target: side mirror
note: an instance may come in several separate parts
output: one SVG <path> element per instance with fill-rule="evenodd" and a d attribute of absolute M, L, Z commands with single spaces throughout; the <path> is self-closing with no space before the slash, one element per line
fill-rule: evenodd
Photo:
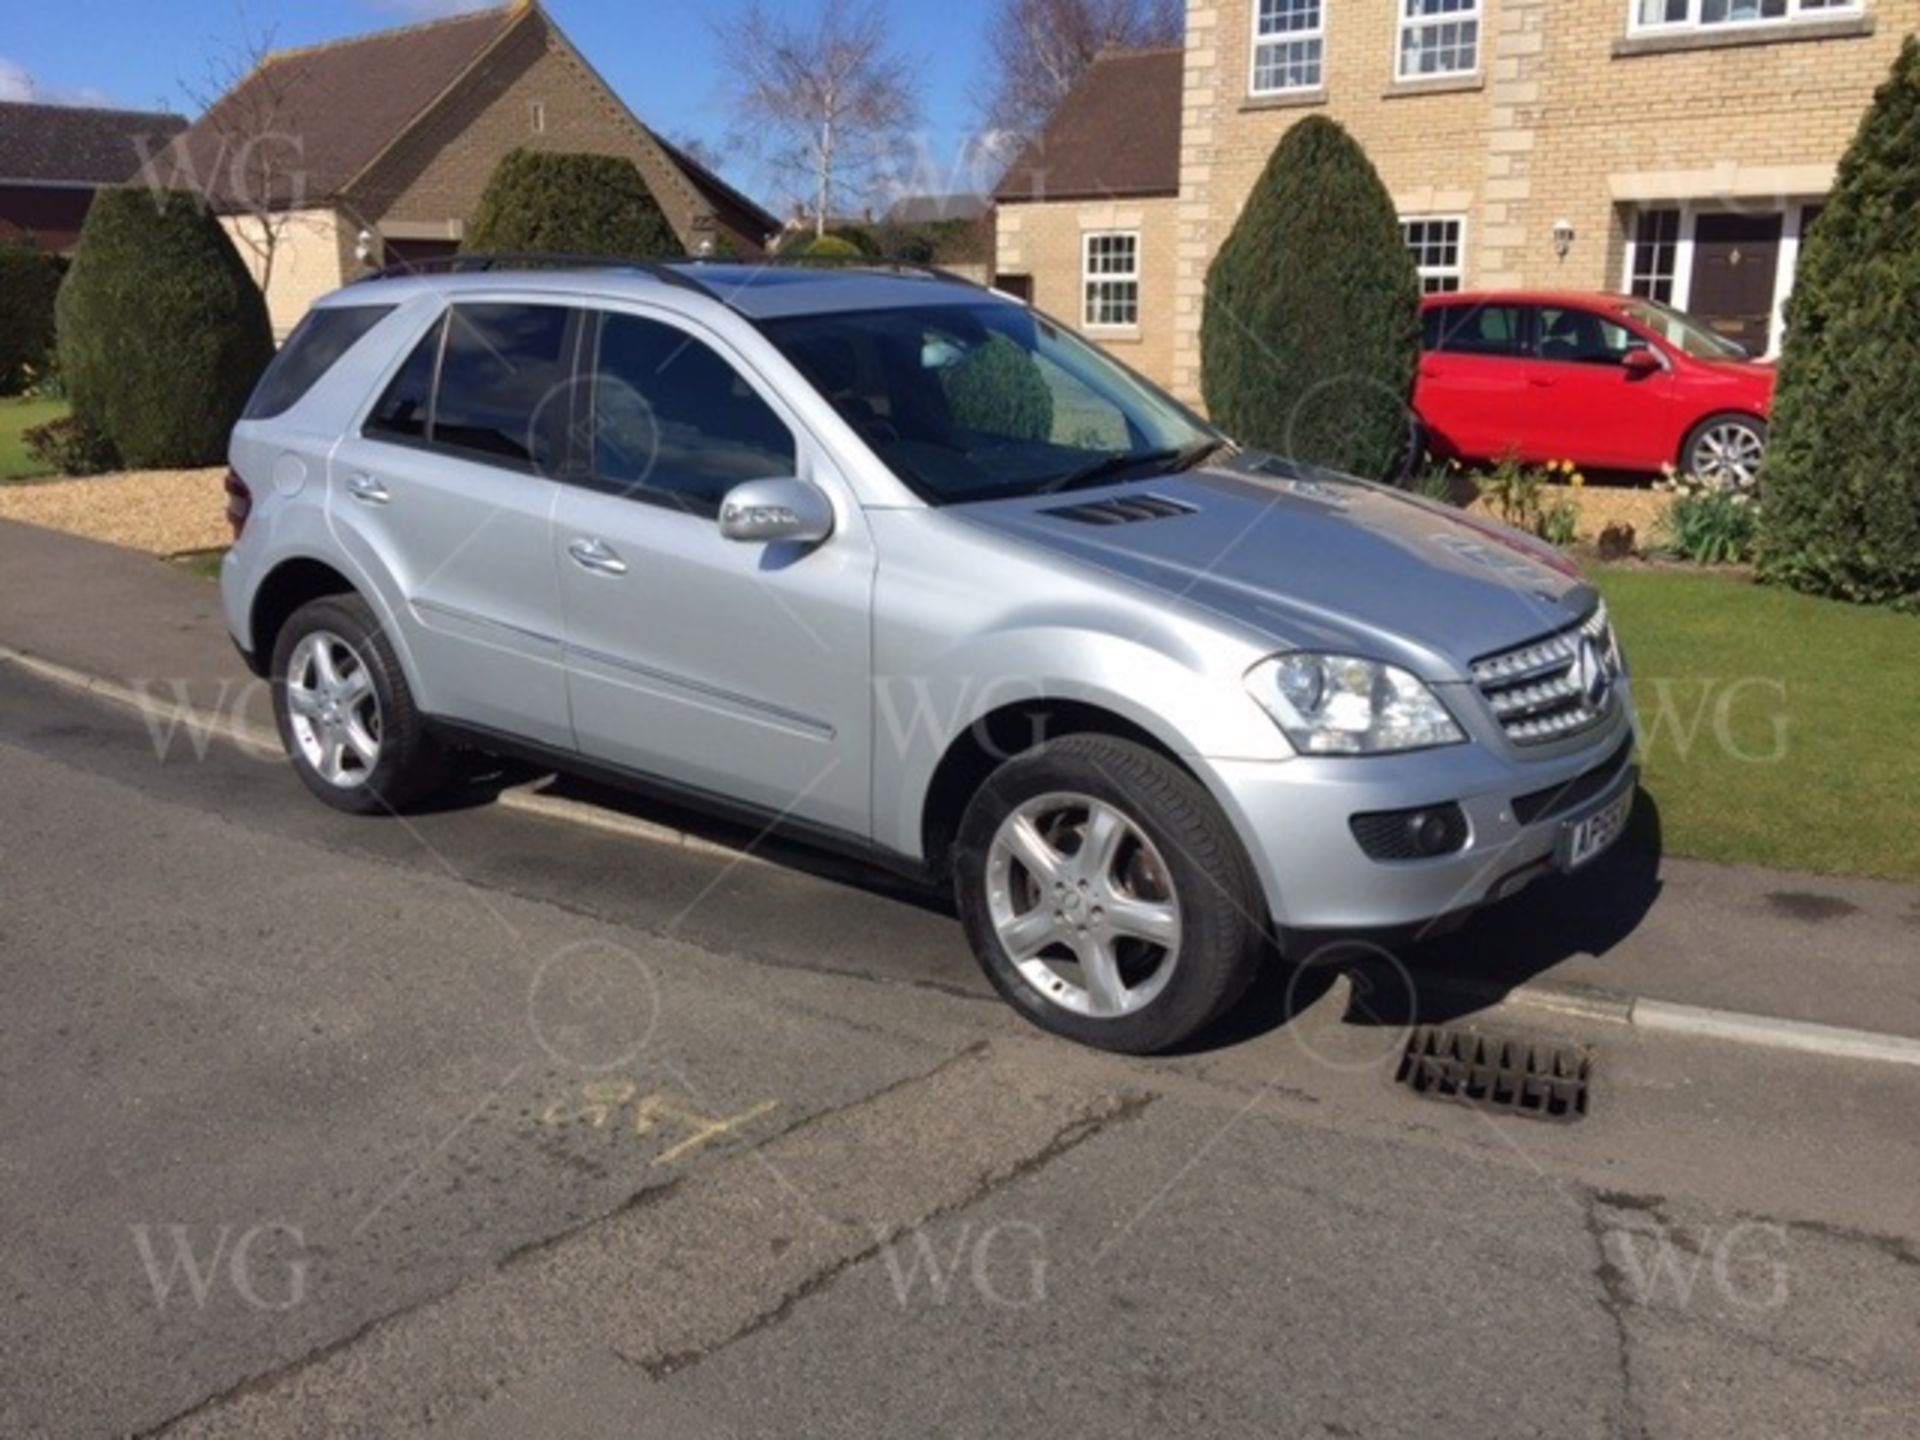
<path fill-rule="evenodd" d="M 1642 379 L 1662 371 L 1664 367 L 1662 359 L 1651 347 L 1642 345 L 1627 351 L 1622 360 L 1622 365 L 1629 379 Z"/>
<path fill-rule="evenodd" d="M 825 540 L 834 530 L 834 513 L 827 495 L 811 482 L 797 478 L 751 480 L 734 487 L 724 496 L 719 513 L 719 529 L 726 539 L 763 544 L 778 541 L 813 543 Z"/>

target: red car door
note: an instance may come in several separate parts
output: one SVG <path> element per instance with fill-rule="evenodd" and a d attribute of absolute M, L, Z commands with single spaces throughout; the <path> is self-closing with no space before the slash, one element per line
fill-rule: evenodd
<path fill-rule="evenodd" d="M 1568 459 L 1584 466 L 1653 470 L 1674 457 L 1671 436 L 1676 388 L 1672 362 L 1645 338 L 1614 317 L 1576 305 L 1543 304 L 1534 309 L 1533 356 L 1527 367 L 1529 428 L 1542 442 L 1526 458 L 1543 460 Z M 1640 359 L 1628 358 L 1637 351 L 1647 352 Z"/>
<path fill-rule="evenodd" d="M 1529 361 L 1524 332 L 1524 308 L 1514 303 L 1433 303 L 1423 314 L 1423 347 L 1414 403 L 1435 454 L 1474 460 L 1498 459 L 1516 445 L 1526 448 L 1515 427 L 1525 413 Z"/>

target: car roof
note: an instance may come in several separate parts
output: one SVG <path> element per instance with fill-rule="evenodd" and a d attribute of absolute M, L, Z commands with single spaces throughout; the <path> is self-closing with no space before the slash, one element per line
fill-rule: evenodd
<path fill-rule="evenodd" d="M 1430 308 L 1451 305 L 1476 305 L 1494 303 L 1605 308 L 1614 308 L 1643 298 L 1617 292 L 1556 290 L 1487 290 L 1440 293 L 1423 296 L 1423 306 Z"/>
<path fill-rule="evenodd" d="M 902 266 L 838 266 L 690 261 L 662 262 L 597 261 L 517 263 L 510 258 L 455 257 L 474 266 L 416 273 L 384 272 L 352 284 L 328 297 L 325 303 L 346 305 L 398 300 L 425 290 L 450 296 L 505 287 L 561 297 L 630 295 L 657 300 L 664 294 L 698 294 L 755 321 L 823 313 L 1018 301 L 942 272 Z"/>

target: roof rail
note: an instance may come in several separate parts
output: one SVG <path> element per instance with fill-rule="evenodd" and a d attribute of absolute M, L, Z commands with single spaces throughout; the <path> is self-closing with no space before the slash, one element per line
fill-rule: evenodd
<path fill-rule="evenodd" d="M 631 258 L 558 252 L 465 252 L 410 261 L 399 261 L 358 277 L 354 283 L 422 275 L 554 270 L 629 270 L 646 273 L 662 282 L 710 296 L 711 290 L 668 262 L 637 257 Z"/>

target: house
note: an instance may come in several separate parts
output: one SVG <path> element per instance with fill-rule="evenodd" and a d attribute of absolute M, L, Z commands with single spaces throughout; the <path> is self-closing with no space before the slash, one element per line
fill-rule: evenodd
<path fill-rule="evenodd" d="M 509 6 L 271 55 L 154 160 L 143 179 L 207 193 L 265 289 L 276 333 L 285 334 L 315 298 L 370 268 L 452 253 L 497 163 L 516 147 L 611 154 L 632 159 L 688 253 L 759 254 L 780 221 L 644 125 L 597 74 L 537 2 L 521 0 Z"/>
<path fill-rule="evenodd" d="M 72 251 L 96 190 L 124 183 L 188 125 L 183 117 L 162 113 L 0 101 L 0 239 L 27 237 L 51 253 L 66 254 Z"/>
<path fill-rule="evenodd" d="M 1186 59 L 1181 49 L 1102 53 L 1055 112 L 1045 130 L 1020 152 L 995 190 L 997 286 L 1066 321 L 1143 373 L 1165 382 L 1175 361 L 1175 293 L 1172 281 L 1180 218 L 1182 88 Z"/>
<path fill-rule="evenodd" d="M 1116 292 L 1137 311 L 1136 364 L 1189 399 L 1199 396 L 1199 333 L 1206 272 L 1280 137 L 1303 115 L 1329 114 L 1366 148 L 1394 200 L 1426 290 L 1519 286 L 1636 291 L 1686 309 L 1761 354 L 1778 351 L 1801 238 L 1816 220 L 1839 159 L 1905 36 L 1920 25 L 1920 0 L 1188 0 L 1175 199 L 1134 197 L 1104 213 L 1080 200 L 1080 246 L 1025 247 L 1037 301 L 1099 335 Z M 1043 138 L 1050 156 L 1098 145 L 1098 112 L 1089 115 L 1077 90 Z M 1021 231 L 1063 224 L 1042 176 L 1045 198 L 1001 207 L 1000 242 L 1020 253 Z M 1091 69 L 1081 89 L 1110 86 L 1111 60 Z M 1101 173 L 1074 166 L 1068 179 L 1079 188 Z M 1178 220 L 1168 232 L 1159 207 L 1171 204 Z M 1127 277 L 1112 290 L 1105 266 Z M 1078 304 L 1060 301 L 1078 283 Z"/>
<path fill-rule="evenodd" d="M 903 195 L 894 201 L 883 217 L 883 223 L 893 226 L 913 226 L 957 222 L 975 222 L 986 216 L 993 203 L 987 196 L 969 193 Z"/>

